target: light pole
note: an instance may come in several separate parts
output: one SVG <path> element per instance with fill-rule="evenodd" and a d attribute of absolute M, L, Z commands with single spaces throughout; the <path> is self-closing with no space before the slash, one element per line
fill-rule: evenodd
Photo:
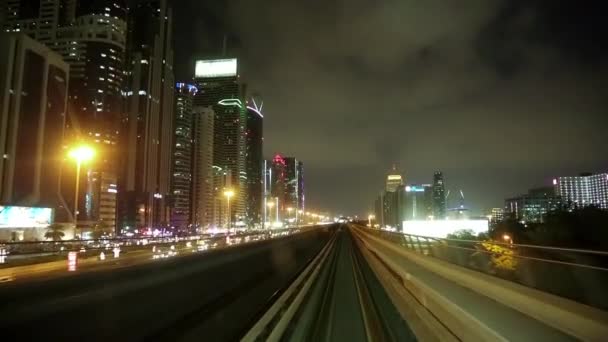
<path fill-rule="evenodd" d="M 227 205 L 228 223 L 228 234 L 230 233 L 231 223 L 231 215 L 230 200 L 233 195 L 234 197 L 234 191 L 230 190 L 226 190 L 225 192 L 224 190 L 224 195 L 227 199 Z"/>
<path fill-rule="evenodd" d="M 267 203 L 268 211 L 270 212 L 274 206 L 275 203 L 272 201 L 267 201 Z M 270 223 L 269 226 L 270 229 L 272 227 L 272 223 Z M 272 215 L 266 215 L 269 217 Z"/>
<path fill-rule="evenodd" d="M 291 207 L 287 207 L 286 209 L 288 213 L 287 218 L 287 220 L 291 219 L 291 213 L 294 209 Z"/>
<path fill-rule="evenodd" d="M 74 228 L 76 231 L 77 227 L 78 204 L 79 188 L 80 176 L 81 164 L 84 162 L 90 161 L 93 157 L 95 153 L 93 149 L 87 146 L 82 145 L 71 150 L 70 151 L 68 156 L 76 161 L 76 181 L 75 188 L 74 211 Z"/>
<path fill-rule="evenodd" d="M 277 197 L 275 197 L 275 222 L 279 222 L 279 198 Z"/>

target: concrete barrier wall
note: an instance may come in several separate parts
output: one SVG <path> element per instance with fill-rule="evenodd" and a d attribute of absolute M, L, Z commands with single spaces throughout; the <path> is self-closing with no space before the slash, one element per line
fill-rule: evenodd
<path fill-rule="evenodd" d="M 606 339 L 608 335 L 608 313 L 579 303 L 504 280 L 493 277 L 458 266 L 430 257 L 421 255 L 407 250 L 393 243 L 384 240 L 367 233 L 361 229 L 355 229 L 357 233 L 367 245 L 371 249 L 395 272 L 407 278 L 407 273 L 387 258 L 382 258 L 382 250 L 387 249 L 397 253 L 411 261 L 457 284 L 470 289 L 542 322 L 549 326 L 580 339 L 588 341 L 601 341 Z M 425 288 L 424 284 L 418 284 L 414 280 L 410 282 L 416 286 L 422 298 L 441 298 L 440 294 L 434 294 Z M 444 311 L 450 304 L 443 302 Z M 452 310 L 452 314 L 459 314 Z"/>

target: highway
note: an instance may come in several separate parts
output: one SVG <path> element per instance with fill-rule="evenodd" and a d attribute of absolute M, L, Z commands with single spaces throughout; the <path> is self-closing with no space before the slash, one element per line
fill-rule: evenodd
<path fill-rule="evenodd" d="M 238 338 L 265 306 L 267 302 L 278 289 L 285 287 L 300 270 L 329 241 L 331 230 L 320 228 L 315 230 L 281 238 L 200 254 L 196 254 L 117 269 L 102 270 L 52 279 L 33 280 L 25 283 L 5 283 L 0 288 L 0 332 L 6 336 L 19 336 L 19 340 L 150 340 L 189 340 L 195 337 L 213 340 L 231 340 Z"/>

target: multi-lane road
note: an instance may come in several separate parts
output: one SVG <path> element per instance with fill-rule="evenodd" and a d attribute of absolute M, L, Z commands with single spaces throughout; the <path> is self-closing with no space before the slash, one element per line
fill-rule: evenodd
<path fill-rule="evenodd" d="M 328 241 L 332 233 L 329 228 L 320 228 L 277 239 L 260 241 L 233 248 L 222 249 L 202 254 L 194 254 L 116 269 L 111 268 L 48 279 L 33 279 L 27 282 L 13 282 L 0 285 L 0 334 L 7 336 L 19 336 L 19 340 L 156 340 L 203 339 L 210 340 L 233 340 L 242 334 L 267 305 L 276 291 L 288 285 L 293 278 Z"/>

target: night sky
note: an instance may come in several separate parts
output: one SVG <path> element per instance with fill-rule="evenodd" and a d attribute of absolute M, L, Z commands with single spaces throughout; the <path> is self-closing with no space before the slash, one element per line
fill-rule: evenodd
<path fill-rule="evenodd" d="M 305 162 L 307 206 L 348 214 L 367 214 L 374 197 L 382 188 L 387 170 L 396 162 L 409 183 L 431 183 L 434 170 L 443 170 L 448 190 L 463 190 L 468 204 L 476 210 L 503 205 L 505 197 L 525 192 L 530 187 L 549 185 L 552 176 L 607 171 L 608 123 L 608 1 L 423 0 L 264 0 L 257 1 L 177 0 L 175 4 L 176 77 L 184 81 L 192 78 L 195 56 L 217 56 L 221 50 L 223 34 L 228 34 L 228 52 L 240 58 L 242 79 L 265 99 L 265 152 L 268 157 L 277 152 L 295 156 Z"/>

